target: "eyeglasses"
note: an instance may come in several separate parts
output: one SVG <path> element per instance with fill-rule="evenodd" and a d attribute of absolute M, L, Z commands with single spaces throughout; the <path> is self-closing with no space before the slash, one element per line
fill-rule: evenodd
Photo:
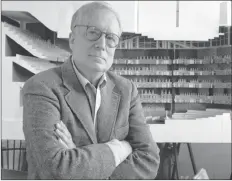
<path fill-rule="evenodd" d="M 75 25 L 74 28 L 78 26 L 83 27 L 87 27 L 86 30 L 86 35 L 85 33 L 86 38 L 90 41 L 96 41 L 103 35 L 101 34 L 105 34 L 106 42 L 107 46 L 111 48 L 114 48 L 118 46 L 120 39 L 116 34 L 110 33 L 106 33 L 101 31 L 101 30 L 94 26 L 82 25 Z"/>

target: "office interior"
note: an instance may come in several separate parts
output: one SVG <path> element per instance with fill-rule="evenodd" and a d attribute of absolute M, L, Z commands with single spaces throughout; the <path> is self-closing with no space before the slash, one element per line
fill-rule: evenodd
<path fill-rule="evenodd" d="M 138 89 L 147 124 L 149 124 L 152 135 L 159 145 L 161 159 L 160 170 L 156 179 L 179 179 L 183 176 L 194 177 L 202 168 L 206 170 L 209 179 L 231 179 L 231 56 L 232 32 L 228 17 L 231 17 L 231 4 L 227 2 L 221 2 L 217 4 L 218 11 L 216 28 L 215 33 L 207 37 L 207 31 L 201 32 L 199 27 L 199 35 L 188 35 L 178 18 L 186 15 L 182 13 L 181 3 L 188 3 L 183 1 L 173 1 L 175 5 L 174 12 L 175 16 L 173 30 L 177 31 L 178 37 L 166 28 L 161 38 L 155 36 L 151 29 L 147 34 L 143 28 L 139 27 L 139 18 L 129 25 L 125 23 L 129 27 L 123 32 L 119 46 L 116 50 L 113 65 L 110 70 L 117 74 L 127 78 L 135 83 Z M 68 43 L 69 26 L 71 13 L 67 10 L 57 12 L 68 15 L 61 18 L 56 14 L 57 18 L 62 20 L 65 26 L 54 28 L 52 16 L 41 16 L 43 5 L 35 7 L 32 2 L 28 2 L 28 8 L 19 1 L 16 3 L 2 2 L 1 21 L 2 56 L 1 61 L 2 69 L 1 80 L 2 84 L 1 95 L 2 104 L 1 119 L 2 130 L 1 147 L 1 169 L 6 171 L 6 175 L 2 171 L 2 179 L 26 179 L 25 174 L 27 170 L 26 154 L 24 136 L 22 130 L 22 117 L 23 113 L 22 98 L 22 88 L 25 82 L 34 75 L 38 73 L 60 65 L 71 55 Z M 134 9 L 130 16 L 132 17 L 142 15 Z M 186 33 L 187 37 L 181 37 L 180 30 Z M 140 4 L 131 1 L 136 9 Z M 125 14 L 121 13 L 121 19 L 126 19 Z M 213 3 L 209 1 L 208 6 Z M 70 8 L 73 4 L 66 6 Z M 56 6 L 62 10 L 61 6 Z M 71 12 L 76 8 L 71 8 Z M 168 31 L 172 35 L 167 35 Z"/>

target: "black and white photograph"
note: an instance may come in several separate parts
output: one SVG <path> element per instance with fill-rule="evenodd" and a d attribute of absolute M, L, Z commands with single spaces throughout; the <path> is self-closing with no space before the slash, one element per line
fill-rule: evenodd
<path fill-rule="evenodd" d="M 231 87 L 232 69 L 231 50 L 232 40 L 231 17 L 231 1 L 33 1 L 10 1 L 1 1 L 1 120 L 1 180 L 171 180 L 232 180 L 231 153 L 231 132 L 232 112 Z"/>

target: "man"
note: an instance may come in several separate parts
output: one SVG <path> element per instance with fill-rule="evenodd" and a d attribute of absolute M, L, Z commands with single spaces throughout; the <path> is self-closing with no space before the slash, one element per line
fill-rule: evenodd
<path fill-rule="evenodd" d="M 72 51 L 72 56 L 63 64 L 59 67 L 54 68 L 38 74 L 33 77 L 26 82 L 23 91 L 24 98 L 23 127 L 26 142 L 28 166 L 28 179 L 154 179 L 157 173 L 159 162 L 159 150 L 151 135 L 148 125 L 145 124 L 145 120 L 137 89 L 133 83 L 122 77 L 107 71 L 112 66 L 115 50 L 119 42 L 119 38 L 122 32 L 119 18 L 116 12 L 107 3 L 101 2 L 93 2 L 83 6 L 73 15 L 69 40 L 70 47 Z"/>

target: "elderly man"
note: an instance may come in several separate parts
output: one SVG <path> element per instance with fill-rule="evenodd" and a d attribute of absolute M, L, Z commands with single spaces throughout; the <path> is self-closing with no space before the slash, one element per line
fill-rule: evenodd
<path fill-rule="evenodd" d="M 136 86 L 130 81 L 120 76 L 114 74 L 107 70 L 112 66 L 115 50 L 119 42 L 119 38 L 122 32 L 120 21 L 117 13 L 111 8 L 109 4 L 102 2 L 92 2 L 83 6 L 73 15 L 69 40 L 70 47 L 72 51 L 72 56 L 63 64 L 59 67 L 54 68 L 38 74 L 27 81 L 23 89 L 23 103 L 24 107 L 23 118 L 23 128 L 26 141 L 28 168 L 28 179 L 155 179 L 159 165 L 159 149 L 152 138 L 148 125 L 146 125 L 141 104 Z"/>

